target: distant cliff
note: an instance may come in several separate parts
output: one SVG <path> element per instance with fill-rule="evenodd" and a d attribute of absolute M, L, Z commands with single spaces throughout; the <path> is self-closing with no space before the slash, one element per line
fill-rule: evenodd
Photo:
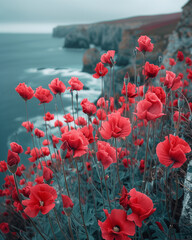
<path fill-rule="evenodd" d="M 113 49 L 117 51 L 119 50 L 119 43 L 121 42 L 120 50 L 126 46 L 120 41 L 126 39 L 126 35 L 130 33 L 134 30 L 134 33 L 141 33 L 145 31 L 152 32 L 158 35 L 163 35 L 164 33 L 161 28 L 167 28 L 166 34 L 171 32 L 175 27 L 180 18 L 181 13 L 176 13 L 172 14 L 168 14 L 147 16 L 142 16 L 129 18 L 125 19 L 101 22 L 92 24 L 84 24 L 64 26 L 58 26 L 53 29 L 53 37 L 65 38 L 64 47 L 77 48 L 89 48 L 90 43 L 96 46 L 100 46 L 103 50 Z M 160 32 L 156 31 L 156 27 L 157 28 L 162 30 Z"/>

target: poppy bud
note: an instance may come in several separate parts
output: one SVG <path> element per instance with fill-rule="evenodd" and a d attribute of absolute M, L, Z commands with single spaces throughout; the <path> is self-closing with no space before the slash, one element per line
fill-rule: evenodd
<path fill-rule="evenodd" d="M 66 195 L 61 194 L 63 205 L 64 211 L 67 216 L 70 216 L 71 215 L 74 204 L 71 199 L 71 198 Z"/>
<path fill-rule="evenodd" d="M 8 150 L 7 165 L 10 172 L 14 174 L 16 172 L 19 161 L 20 163 L 20 158 L 18 154 L 14 152 L 13 152 L 10 150 Z"/>

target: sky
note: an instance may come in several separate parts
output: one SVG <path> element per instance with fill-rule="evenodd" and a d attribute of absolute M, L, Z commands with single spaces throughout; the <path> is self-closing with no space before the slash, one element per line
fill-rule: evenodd
<path fill-rule="evenodd" d="M 145 15 L 150 15 L 168 13 L 180 12 L 183 5 L 189 0 L 0 0 L 0 32 L 43 32 L 50 32 L 54 26 L 82 23 L 92 23 L 107 20 L 120 19 L 134 16 Z"/>

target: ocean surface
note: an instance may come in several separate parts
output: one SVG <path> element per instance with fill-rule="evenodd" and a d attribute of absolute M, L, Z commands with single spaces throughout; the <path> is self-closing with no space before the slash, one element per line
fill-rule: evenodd
<path fill-rule="evenodd" d="M 85 51 L 84 49 L 62 49 L 64 39 L 53 38 L 50 34 L 0 34 L 0 79 L 1 83 L 0 92 L 0 115 L 1 113 L 0 122 L 0 160 L 6 160 L 10 142 L 14 141 L 22 145 L 25 152 L 28 145 L 32 147 L 30 135 L 27 133 L 25 128 L 21 126 L 22 122 L 26 120 L 25 102 L 18 94 L 15 89 L 18 84 L 24 82 L 35 90 L 37 87 L 41 86 L 48 89 L 48 85 L 53 79 L 58 77 L 68 86 L 69 79 L 73 76 L 78 77 L 84 84 L 87 90 L 84 90 L 79 93 L 79 102 L 86 97 L 92 102 L 96 100 L 100 93 L 100 83 L 89 74 L 81 72 L 83 55 Z M 28 107 L 29 121 L 34 122 L 34 128 L 39 128 L 45 131 L 43 117 L 44 114 L 43 105 L 39 105 L 39 101 L 35 98 L 28 101 Z M 71 111 L 71 100 L 69 91 L 66 91 L 62 97 L 65 107 L 66 114 Z M 46 105 L 46 112 L 48 111 L 57 115 L 55 107 L 55 100 Z M 58 105 L 59 119 L 63 121 L 63 114 L 59 98 L 58 99 Z M 27 157 L 25 154 L 21 154 L 21 163 L 27 163 Z"/>

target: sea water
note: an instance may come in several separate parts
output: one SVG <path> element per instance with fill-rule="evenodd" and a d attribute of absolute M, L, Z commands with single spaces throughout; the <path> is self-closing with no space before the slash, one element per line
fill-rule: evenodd
<path fill-rule="evenodd" d="M 94 102 L 98 97 L 100 93 L 100 84 L 99 80 L 95 79 L 89 74 L 81 72 L 82 66 L 82 60 L 85 50 L 86 49 L 68 49 L 62 48 L 64 41 L 63 39 L 54 38 L 49 34 L 0 34 L 0 100 L 0 156 L 0 160 L 7 160 L 7 153 L 10 148 L 9 144 L 14 141 L 22 145 L 25 152 L 28 146 L 33 147 L 32 144 L 30 134 L 26 133 L 26 129 L 20 125 L 26 120 L 25 102 L 24 101 L 15 90 L 18 84 L 24 82 L 35 90 L 37 87 L 41 86 L 48 89 L 48 85 L 53 79 L 58 77 L 61 80 L 69 87 L 68 81 L 73 76 L 77 77 L 83 82 L 87 90 L 79 91 L 79 102 L 85 97 Z M 35 98 L 28 101 L 28 107 L 29 121 L 33 122 L 35 128 L 39 128 L 45 131 L 43 119 L 44 112 L 43 105 L 39 105 L 39 101 Z M 66 91 L 62 96 L 66 113 L 71 112 L 71 97 L 69 91 Z M 57 120 L 57 113 L 55 107 L 55 100 L 46 105 L 46 112 L 48 111 L 55 114 L 55 120 Z M 64 122 L 62 108 L 58 97 L 58 118 Z M 28 156 L 21 154 L 21 163 L 27 164 L 28 160 L 27 161 Z"/>

